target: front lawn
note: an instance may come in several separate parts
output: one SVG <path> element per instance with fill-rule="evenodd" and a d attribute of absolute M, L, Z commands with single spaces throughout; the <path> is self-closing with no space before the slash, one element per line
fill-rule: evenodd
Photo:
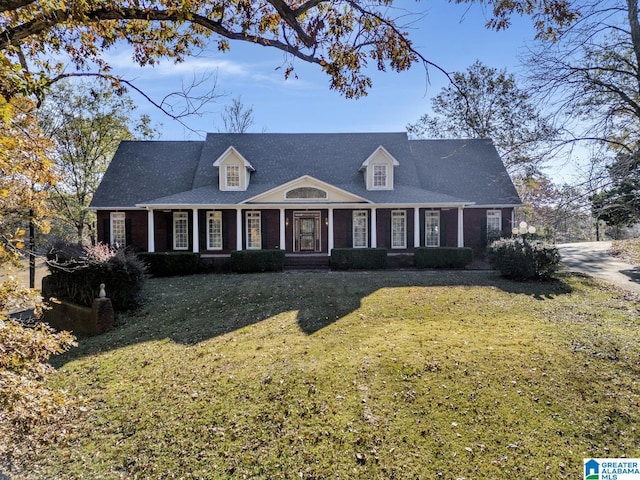
<path fill-rule="evenodd" d="M 56 362 L 59 370 L 54 383 L 79 398 L 86 411 L 69 435 L 68 443 L 35 459 L 24 478 L 111 478 L 392 479 L 540 479 L 581 478 L 584 457 L 640 457 L 640 360 L 638 303 L 624 293 L 582 277 L 563 277 L 555 283 L 513 283 L 486 272 L 296 272 L 153 279 L 145 286 L 146 304 L 138 314 L 119 319 L 119 327 L 101 336 L 80 341 L 80 346 Z"/>

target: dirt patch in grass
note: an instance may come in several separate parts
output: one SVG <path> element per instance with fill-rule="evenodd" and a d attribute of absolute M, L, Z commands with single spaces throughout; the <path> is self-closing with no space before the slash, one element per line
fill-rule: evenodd
<path fill-rule="evenodd" d="M 204 276 L 150 280 L 145 288 L 147 304 L 136 315 L 120 318 L 118 328 L 99 337 L 83 340 L 78 348 L 58 360 L 59 371 L 54 384 L 79 397 L 89 412 L 65 445 L 36 458 L 23 478 L 343 478 L 347 479 L 432 478 L 499 479 L 512 478 L 579 478 L 584 457 L 640 457 L 640 384 L 640 348 L 638 344 L 638 305 L 619 291 L 586 278 L 566 276 L 552 283 L 513 283 L 487 272 L 407 272 L 339 272 Z"/>
<path fill-rule="evenodd" d="M 620 240 L 612 241 L 611 252 L 613 256 L 617 257 L 626 262 L 635 265 L 640 265 L 640 239 L 629 239 L 625 240 Z"/>

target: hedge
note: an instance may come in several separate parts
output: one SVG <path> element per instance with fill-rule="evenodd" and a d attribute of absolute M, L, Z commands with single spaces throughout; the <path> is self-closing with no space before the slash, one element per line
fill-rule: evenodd
<path fill-rule="evenodd" d="M 367 269 L 371 270 L 378 269 L 385 269 L 387 266 L 387 250 L 380 248 L 335 248 L 331 250 L 330 266 L 334 270 Z"/>
<path fill-rule="evenodd" d="M 284 268 L 285 254 L 284 250 L 278 249 L 267 249 L 265 250 L 251 250 L 233 251 L 231 254 L 231 271 L 239 273 L 263 272 L 270 271 L 282 271 Z"/>
<path fill-rule="evenodd" d="M 158 277 L 164 277 L 188 275 L 199 273 L 203 271 L 203 266 L 199 254 L 188 252 L 146 252 L 138 254 L 139 259 L 147 265 L 148 274 Z"/>
<path fill-rule="evenodd" d="M 71 260 L 64 263 L 48 262 L 50 275 L 43 278 L 42 293 L 45 299 L 52 297 L 88 307 L 92 305 L 94 298 L 98 297 L 100 284 L 105 283 L 107 296 L 111 299 L 114 310 L 119 311 L 126 310 L 137 306 L 138 298 L 146 279 L 144 264 L 131 252 L 121 250 L 105 261 L 85 259 Z"/>
<path fill-rule="evenodd" d="M 416 249 L 414 256 L 414 260 L 416 268 L 452 268 L 450 269 L 464 268 L 473 261 L 473 249 L 466 247 L 459 248 L 457 247 L 421 247 Z"/>

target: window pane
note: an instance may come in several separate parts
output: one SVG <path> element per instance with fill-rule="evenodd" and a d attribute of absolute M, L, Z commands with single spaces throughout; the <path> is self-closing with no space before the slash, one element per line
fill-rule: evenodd
<path fill-rule="evenodd" d="M 235 165 L 228 165 L 226 168 L 226 187 L 240 187 L 239 170 L 239 166 Z"/>
<path fill-rule="evenodd" d="M 373 187 L 386 187 L 387 183 L 387 166 L 383 164 L 373 164 Z"/>
<path fill-rule="evenodd" d="M 174 249 L 179 250 L 183 250 L 188 249 L 188 214 L 185 212 L 174 212 Z"/>
<path fill-rule="evenodd" d="M 435 247 L 439 246 L 440 240 L 440 211 L 426 211 L 425 214 L 425 246 L 430 246 Z"/>
<path fill-rule="evenodd" d="M 327 193 L 319 189 L 311 187 L 300 187 L 287 191 L 285 197 L 287 199 L 327 199 Z"/>
<path fill-rule="evenodd" d="M 391 224 L 391 232 L 392 248 L 406 248 L 406 211 L 392 211 Z"/>
<path fill-rule="evenodd" d="M 246 217 L 246 223 L 247 249 L 261 249 L 261 212 L 247 212 Z"/>
<path fill-rule="evenodd" d="M 502 229 L 502 219 L 500 210 L 493 210 L 491 211 L 487 211 L 487 234 L 488 238 L 499 237 L 501 233 Z"/>
<path fill-rule="evenodd" d="M 212 250 L 219 250 L 223 248 L 222 241 L 222 212 L 219 211 L 207 212 L 207 226 L 208 230 L 207 239 L 207 249 Z"/>
<path fill-rule="evenodd" d="M 353 248 L 366 248 L 368 245 L 368 211 L 353 211 Z"/>
<path fill-rule="evenodd" d="M 126 247 L 126 233 L 125 212 L 115 212 L 111 214 L 111 244 L 115 246 L 122 247 Z"/>

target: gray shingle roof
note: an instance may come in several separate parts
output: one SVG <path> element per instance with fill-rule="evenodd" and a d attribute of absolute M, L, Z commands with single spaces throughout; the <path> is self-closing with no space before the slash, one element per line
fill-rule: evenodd
<path fill-rule="evenodd" d="M 195 172 L 199 161 L 203 145 L 202 141 L 122 141 L 91 202 L 92 207 L 100 208 L 119 207 L 123 208 L 131 207 L 154 198 L 165 196 L 191 189 Z"/>
<path fill-rule="evenodd" d="M 308 175 L 376 203 L 471 203 L 491 205 L 513 205 L 521 202 L 492 143 L 487 140 L 408 140 L 406 133 L 279 134 L 209 134 L 203 142 L 174 142 L 158 141 L 122 142 L 91 204 L 93 208 L 130 207 L 137 205 L 196 205 L 237 204 L 302 176 Z M 231 145 L 255 167 L 248 190 L 244 192 L 221 192 L 218 188 L 218 169 L 212 165 Z M 400 162 L 394 171 L 394 191 L 366 191 L 360 165 L 381 145 Z"/>

